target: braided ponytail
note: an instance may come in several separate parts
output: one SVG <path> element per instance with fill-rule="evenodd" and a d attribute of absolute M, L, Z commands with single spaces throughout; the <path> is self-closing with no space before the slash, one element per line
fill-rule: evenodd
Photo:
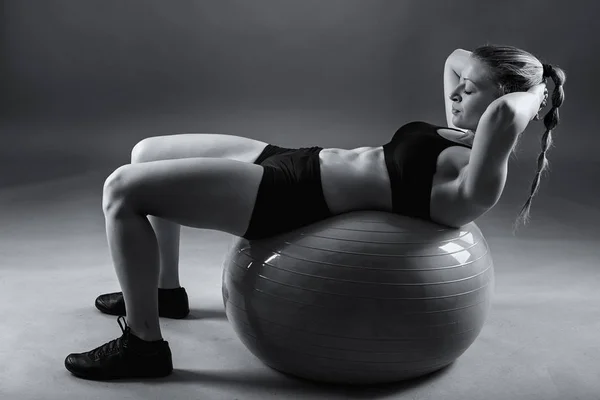
<path fill-rule="evenodd" d="M 548 77 L 552 78 L 555 86 L 551 98 L 552 102 L 552 106 L 550 110 L 543 119 L 546 130 L 541 139 L 542 151 L 538 157 L 537 164 L 537 171 L 533 182 L 531 188 L 530 196 L 522 208 L 518 218 L 513 228 L 513 236 L 518 228 L 519 222 L 524 221 L 525 225 L 529 220 L 530 210 L 533 196 L 536 194 L 539 188 L 541 175 L 548 168 L 549 164 L 546 154 L 553 143 L 552 136 L 552 130 L 559 124 L 559 108 L 562 104 L 564 100 L 564 92 L 563 88 L 566 78 L 564 71 L 558 67 L 554 67 L 548 64 L 543 64 L 543 80 Z"/>

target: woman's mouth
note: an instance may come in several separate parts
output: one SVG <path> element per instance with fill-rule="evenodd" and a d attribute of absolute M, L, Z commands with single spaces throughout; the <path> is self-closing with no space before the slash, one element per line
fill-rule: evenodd
<path fill-rule="evenodd" d="M 456 115 L 457 114 L 461 112 L 455 109 L 452 109 L 452 114 Z"/>

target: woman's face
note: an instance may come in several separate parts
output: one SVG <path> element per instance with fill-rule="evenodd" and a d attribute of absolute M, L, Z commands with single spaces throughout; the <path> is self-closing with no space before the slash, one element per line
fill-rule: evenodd
<path fill-rule="evenodd" d="M 475 132 L 479 123 L 480 118 L 491 102 L 501 96 L 497 86 L 489 77 L 488 71 L 488 67 L 480 61 L 472 57 L 462 72 L 458 85 L 450 94 L 450 99 L 454 102 L 452 103 L 453 113 L 452 122 L 457 128 L 467 129 Z"/>

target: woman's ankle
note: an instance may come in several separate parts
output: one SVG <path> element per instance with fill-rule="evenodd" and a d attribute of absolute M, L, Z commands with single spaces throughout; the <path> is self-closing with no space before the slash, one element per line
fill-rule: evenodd
<path fill-rule="evenodd" d="M 180 287 L 180 285 L 178 284 L 176 285 L 159 285 L 158 289 L 163 290 L 170 290 L 179 289 Z"/>

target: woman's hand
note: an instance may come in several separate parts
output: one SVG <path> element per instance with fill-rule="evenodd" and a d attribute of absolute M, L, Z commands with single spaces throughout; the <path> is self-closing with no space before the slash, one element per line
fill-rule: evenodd
<path fill-rule="evenodd" d="M 530 88 L 527 92 L 533 94 L 537 97 L 539 101 L 539 105 L 537 113 L 534 115 L 533 120 L 540 120 L 539 113 L 547 104 L 548 92 L 545 82 L 543 82 Z"/>

